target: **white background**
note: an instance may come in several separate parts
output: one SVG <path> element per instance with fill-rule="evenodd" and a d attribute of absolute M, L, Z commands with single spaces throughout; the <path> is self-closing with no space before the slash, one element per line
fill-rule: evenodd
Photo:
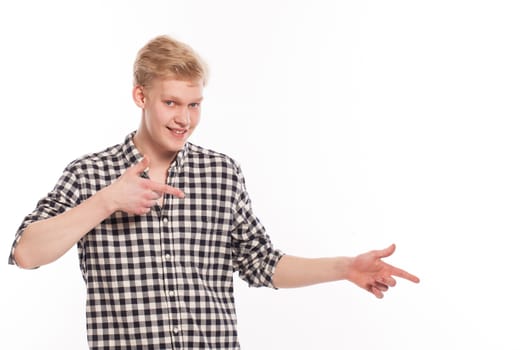
<path fill-rule="evenodd" d="M 211 66 L 211 80 L 205 91 L 202 123 L 191 141 L 228 154 L 241 162 L 256 212 L 266 226 L 276 246 L 289 253 L 309 257 L 351 255 L 397 243 L 397 251 L 388 261 L 422 277 L 419 286 L 402 280 L 381 301 L 349 283 L 339 282 L 292 290 L 251 289 L 237 279 L 236 288 L 240 338 L 243 349 L 523 349 L 523 270 L 521 238 L 525 228 L 524 102 L 525 84 L 525 4 L 520 1 L 265 1 L 99 1 L 13 1 L 0 4 L 1 185 L 1 224 L 0 246 L 4 261 L 0 266 L 0 349 L 86 349 L 84 318 L 84 288 L 74 248 L 57 262 L 29 272 L 6 265 L 9 248 L 19 223 L 56 182 L 66 164 L 81 155 L 121 142 L 126 134 L 138 126 L 140 112 L 131 101 L 131 68 L 137 50 L 156 34 L 169 34 L 192 45 Z"/>

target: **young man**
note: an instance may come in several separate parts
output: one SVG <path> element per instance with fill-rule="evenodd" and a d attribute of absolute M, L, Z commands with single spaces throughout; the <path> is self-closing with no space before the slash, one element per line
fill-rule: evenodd
<path fill-rule="evenodd" d="M 207 67 L 191 48 L 166 36 L 151 39 L 139 52 L 134 67 L 133 100 L 142 112 L 139 129 L 127 135 L 123 143 L 77 159 L 68 165 L 55 187 L 24 220 L 16 235 L 9 261 L 23 268 L 33 268 L 55 261 L 77 243 L 81 270 L 87 287 L 86 315 L 88 340 L 90 349 L 238 349 L 233 291 L 233 271 L 251 285 L 277 288 L 296 287 L 337 280 L 349 280 L 379 298 L 396 283 L 394 275 L 418 283 L 418 278 L 381 260 L 394 252 L 394 246 L 352 257 L 309 259 L 285 255 L 274 248 L 262 225 L 252 211 L 243 176 L 237 163 L 227 156 L 189 143 L 188 139 L 199 123 L 203 89 L 207 78 Z"/>

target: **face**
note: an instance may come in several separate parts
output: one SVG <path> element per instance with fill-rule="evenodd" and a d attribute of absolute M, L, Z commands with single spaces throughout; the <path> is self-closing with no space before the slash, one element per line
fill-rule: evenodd
<path fill-rule="evenodd" d="M 142 153 L 154 153 L 159 156 L 173 158 L 176 153 L 183 148 L 188 139 L 198 125 L 200 118 L 200 105 L 202 101 L 203 84 L 201 80 L 192 82 L 173 79 L 154 79 L 148 87 L 136 86 L 133 91 L 134 102 L 142 109 L 142 117 L 140 126 L 135 137 L 135 142 Z"/>

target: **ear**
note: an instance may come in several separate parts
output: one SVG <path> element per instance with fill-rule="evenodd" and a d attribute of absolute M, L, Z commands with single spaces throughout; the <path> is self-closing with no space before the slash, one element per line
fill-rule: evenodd
<path fill-rule="evenodd" d="M 136 105 L 140 108 L 144 108 L 145 102 L 145 98 L 144 87 L 139 85 L 137 85 L 133 87 L 132 94 L 133 99 Z"/>

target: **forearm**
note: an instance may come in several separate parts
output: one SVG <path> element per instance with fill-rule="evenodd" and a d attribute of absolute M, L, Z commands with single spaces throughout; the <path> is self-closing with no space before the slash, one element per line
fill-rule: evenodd
<path fill-rule="evenodd" d="M 273 278 L 273 283 L 276 288 L 290 288 L 301 287 L 321 283 L 347 279 L 346 273 L 351 262 L 351 258 L 342 257 L 324 258 L 304 258 L 286 255 L 280 259 L 275 270 Z"/>
<path fill-rule="evenodd" d="M 87 233 L 115 211 L 108 203 L 106 190 L 102 190 L 97 193 L 76 207 L 54 217 L 32 223 L 25 229 L 15 249 L 14 256 L 17 265 L 24 268 L 32 268 L 53 262 L 64 254 Z"/>

